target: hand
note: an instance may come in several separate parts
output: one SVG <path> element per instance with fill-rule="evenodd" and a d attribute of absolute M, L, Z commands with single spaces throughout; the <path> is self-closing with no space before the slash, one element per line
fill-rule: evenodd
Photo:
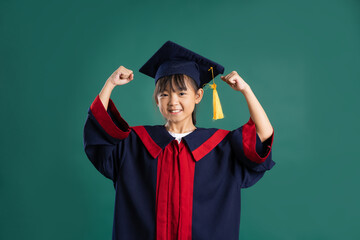
<path fill-rule="evenodd" d="M 124 67 L 125 66 L 120 66 L 116 71 L 112 73 L 112 74 L 108 79 L 114 86 L 127 84 L 129 82 L 133 80 L 134 76 L 133 71 Z"/>
<path fill-rule="evenodd" d="M 232 71 L 232 72 L 225 76 L 221 76 L 220 78 L 224 81 L 232 88 L 237 91 L 239 91 L 243 93 L 249 88 L 249 85 L 240 77 L 236 71 Z"/>

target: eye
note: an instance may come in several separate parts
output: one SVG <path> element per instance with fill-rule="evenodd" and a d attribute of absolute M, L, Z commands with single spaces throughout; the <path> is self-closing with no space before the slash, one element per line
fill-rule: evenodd
<path fill-rule="evenodd" d="M 168 95 L 164 93 L 162 93 L 161 92 L 160 97 L 164 97 Z"/>
<path fill-rule="evenodd" d="M 182 96 L 187 94 L 184 92 L 180 92 L 181 97 Z"/>

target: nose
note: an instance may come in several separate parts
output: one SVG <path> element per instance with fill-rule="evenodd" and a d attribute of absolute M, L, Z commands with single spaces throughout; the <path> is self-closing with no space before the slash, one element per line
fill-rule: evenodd
<path fill-rule="evenodd" d="M 170 106 L 177 105 L 178 103 L 178 98 L 177 94 L 173 93 L 172 92 L 169 96 L 170 100 L 169 98 L 169 104 Z"/>

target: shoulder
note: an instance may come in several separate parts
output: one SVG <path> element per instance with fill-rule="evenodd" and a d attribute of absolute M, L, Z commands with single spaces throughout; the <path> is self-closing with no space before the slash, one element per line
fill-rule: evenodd
<path fill-rule="evenodd" d="M 215 134 L 224 133 L 222 134 L 226 133 L 229 133 L 230 131 L 224 129 L 214 128 L 204 128 L 198 127 L 196 130 L 198 136 L 207 138 L 214 135 Z"/>
<path fill-rule="evenodd" d="M 232 132 L 229 130 L 218 128 L 198 128 L 195 130 L 199 133 L 198 134 L 205 136 L 203 137 L 209 136 L 213 136 L 214 134 L 219 135 L 219 134 L 222 135 L 227 135 Z"/>

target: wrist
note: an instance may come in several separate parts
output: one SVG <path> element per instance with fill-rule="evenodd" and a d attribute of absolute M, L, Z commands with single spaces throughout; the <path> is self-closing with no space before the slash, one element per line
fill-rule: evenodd
<path fill-rule="evenodd" d="M 244 87 L 245 88 L 240 91 L 244 96 L 248 95 L 252 93 L 252 91 L 249 85 L 247 85 Z"/>
<path fill-rule="evenodd" d="M 106 88 L 108 88 L 112 90 L 116 87 L 116 85 L 110 77 L 106 82 L 105 84 Z"/>

